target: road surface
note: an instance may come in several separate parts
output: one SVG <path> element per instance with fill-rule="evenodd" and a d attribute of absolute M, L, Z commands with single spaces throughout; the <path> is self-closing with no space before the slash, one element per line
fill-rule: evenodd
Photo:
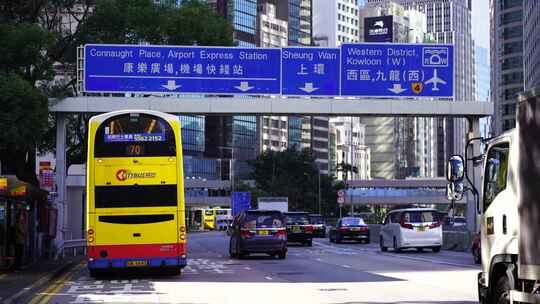
<path fill-rule="evenodd" d="M 332 303 L 339 304 L 362 303 L 444 303 L 448 304 L 467 303 L 476 303 L 476 277 L 479 267 L 473 264 L 471 254 L 446 251 L 434 253 L 428 250 L 421 252 L 412 251 L 401 253 L 381 253 L 376 244 L 359 244 L 353 243 L 337 244 L 329 243 L 327 239 L 314 239 L 313 247 L 291 245 L 286 260 L 275 259 L 265 256 L 251 256 L 243 260 L 230 259 L 228 255 L 228 236 L 221 232 L 189 234 L 189 266 L 185 268 L 181 276 L 162 276 L 155 274 L 123 274 L 96 279 L 90 278 L 84 262 L 33 297 L 32 303 L 221 303 L 229 304 L 246 303 L 254 304 L 271 303 Z"/>

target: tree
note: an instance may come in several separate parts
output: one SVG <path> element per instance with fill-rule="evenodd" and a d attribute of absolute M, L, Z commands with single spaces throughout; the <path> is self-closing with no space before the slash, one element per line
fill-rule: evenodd
<path fill-rule="evenodd" d="M 284 196 L 288 197 L 290 210 L 301 210 L 305 211 L 318 212 L 318 170 L 316 166 L 314 157 L 309 150 L 297 151 L 291 148 L 281 152 L 277 152 L 268 150 L 259 155 L 255 160 L 248 162 L 253 171 L 251 177 L 254 179 L 257 190 L 264 195 L 273 196 Z M 330 176 L 321 175 L 321 191 L 323 214 L 335 208 L 337 196 L 334 185 L 334 178 Z"/>
<path fill-rule="evenodd" d="M 0 157 L 3 165 L 14 170 L 18 178 L 33 184 L 37 184 L 37 179 L 34 172 L 35 166 L 34 152 L 36 147 L 45 131 L 47 124 L 47 97 L 42 92 L 35 88 L 16 73 L 9 73 L 5 74 L 0 74 L 0 103 L 2 106 L 2 111 L 0 111 L 0 144 Z"/>
<path fill-rule="evenodd" d="M 76 32 L 72 49 L 74 53 L 76 45 L 83 45 L 87 43 L 130 44 L 138 44 L 143 42 L 152 44 L 181 45 L 190 45 L 194 43 L 211 46 L 222 46 L 233 45 L 233 29 L 231 24 L 226 20 L 220 17 L 205 4 L 199 1 L 185 1 L 180 8 L 170 5 L 156 5 L 152 0 L 102 0 L 97 2 L 92 14 L 82 21 Z M 86 157 L 87 129 L 90 114 L 77 114 L 70 117 L 68 123 L 68 135 L 66 156 L 68 165 L 74 163 L 83 163 Z M 67 54 L 66 59 L 75 57 Z"/>
<path fill-rule="evenodd" d="M 184 2 L 180 8 L 169 5 L 157 5 L 149 0 L 103 0 L 98 2 L 93 12 L 80 26 L 78 41 L 80 45 L 87 43 L 103 43 L 136 44 L 142 43 L 176 45 L 190 45 L 194 44 L 210 46 L 228 46 L 233 44 L 233 29 L 231 24 L 226 20 L 220 17 L 209 8 L 207 4 L 194 0 Z"/>
<path fill-rule="evenodd" d="M 47 98 L 37 87 L 42 80 L 46 80 L 52 78 L 52 69 L 46 55 L 54 40 L 55 37 L 35 24 L 0 24 L 0 36 L 3 40 L 0 46 L 0 95 L 0 126 L 2 130 L 0 137 L 0 161 L 4 168 L 14 172 L 19 179 L 37 185 L 37 179 L 35 175 L 35 149 L 41 140 L 41 136 L 46 132 L 48 107 Z"/>
<path fill-rule="evenodd" d="M 232 45 L 233 30 L 231 24 L 211 11 L 206 4 L 193 0 L 184 3 L 180 9 L 172 5 L 157 5 L 151 0 L 67 0 L 53 0 L 31 1 L 5 0 L 0 3 L 0 36 L 2 40 L 0 47 L 0 71 L 2 75 L 18 75 L 16 84 L 18 89 L 29 90 L 33 88 L 39 90 L 44 96 L 61 98 L 76 94 L 75 78 L 66 77 L 62 82 L 52 78 L 57 72 L 63 70 L 72 75 L 76 75 L 76 50 L 78 46 L 88 43 L 157 44 L 177 44 Z M 42 114 L 47 112 L 47 103 L 36 103 L 39 108 L 25 108 L 25 115 L 33 119 L 44 119 L 37 125 L 20 125 L 18 130 L 24 134 L 33 131 L 31 138 L 20 138 L 16 153 L 12 147 L 7 147 L 8 141 L 0 142 L 0 160 L 4 166 L 12 167 L 20 179 L 34 183 L 38 180 L 32 175 L 35 171 L 33 157 L 36 146 L 44 150 L 54 150 L 55 127 L 55 117 Z M 78 114 L 68 117 L 67 164 L 84 162 L 86 155 L 86 133 L 89 114 Z M 1 115 L 0 125 L 8 125 L 12 122 L 7 115 Z M 7 109 L 8 105 L 2 100 L 0 110 Z M 28 96 L 34 96 L 38 92 L 32 89 Z M 21 85 L 20 80 L 28 82 L 29 86 Z M 44 131 L 41 125 L 50 125 Z M 8 89 L 5 83 L 1 89 Z M 20 151 L 22 147 L 29 150 Z M 28 103 L 34 104 L 31 98 Z M 1 90 L 0 95 L 5 95 Z"/>

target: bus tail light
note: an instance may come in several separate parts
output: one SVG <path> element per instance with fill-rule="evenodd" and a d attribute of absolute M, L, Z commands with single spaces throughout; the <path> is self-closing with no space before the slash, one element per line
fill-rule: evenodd
<path fill-rule="evenodd" d="M 315 228 L 311 225 L 308 225 L 304 227 L 304 232 L 309 233 L 313 233 L 314 229 Z"/>
<path fill-rule="evenodd" d="M 93 243 L 95 239 L 94 238 L 94 232 L 93 228 L 89 228 L 87 231 L 87 240 L 89 243 Z"/>
<path fill-rule="evenodd" d="M 185 226 L 181 226 L 180 229 L 180 233 L 185 233 L 186 231 L 186 227 Z"/>

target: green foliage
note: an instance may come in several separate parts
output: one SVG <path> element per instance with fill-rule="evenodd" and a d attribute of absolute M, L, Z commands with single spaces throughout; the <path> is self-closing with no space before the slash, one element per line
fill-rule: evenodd
<path fill-rule="evenodd" d="M 5 75 L 0 75 L 0 103 L 2 106 L 2 111 L 0 111 L 0 142 L 0 147 L 10 146 L 18 150 L 32 149 L 37 144 L 47 125 L 47 98 L 37 89 L 32 86 L 18 75 L 13 73 Z"/>
<path fill-rule="evenodd" d="M 29 182 L 36 183 L 35 173 L 33 175 L 33 157 L 29 158 L 44 133 L 47 126 L 48 106 L 46 96 L 27 82 L 20 76 L 14 73 L 0 74 L 0 104 L 2 109 L 0 112 L 0 127 L 2 131 L 0 134 L 0 158 L 3 164 L 7 166 L 15 169 L 17 176 L 21 179 Z"/>
<path fill-rule="evenodd" d="M 97 4 L 94 11 L 81 26 L 80 34 L 78 40 L 79 44 L 90 43 L 116 43 L 137 44 L 142 43 L 178 45 L 191 45 L 195 43 L 202 45 L 232 45 L 232 38 L 233 28 L 227 21 L 217 15 L 205 4 L 198 1 L 185 2 L 180 8 L 164 5 L 156 5 L 150 0 L 100 0 Z"/>
<path fill-rule="evenodd" d="M 37 80 L 50 79 L 52 75 L 51 63 L 47 56 L 47 51 L 51 46 L 54 41 L 54 36 L 41 28 L 38 25 L 22 23 L 24 24 L 0 24 L 0 37 L 2 37 L 2 42 L 0 45 L 0 71 L 7 73 L 17 73 L 27 80 L 33 85 Z"/>
<path fill-rule="evenodd" d="M 272 196 L 286 196 L 289 200 L 289 210 L 302 211 L 319 212 L 318 196 L 319 188 L 319 175 L 313 156 L 309 150 L 299 151 L 292 149 L 288 149 L 282 152 L 265 151 L 254 160 L 249 162 L 253 170 L 252 177 L 255 182 L 257 195 Z M 322 213 L 326 214 L 333 211 L 337 206 L 336 202 L 337 196 L 333 176 L 320 175 Z"/>
<path fill-rule="evenodd" d="M 32 1 L 6 0 L 0 3 L 0 69 L 2 84 L 0 88 L 0 126 L 4 126 L 0 144 L 0 160 L 4 165 L 8 161 L 16 167 L 18 178 L 35 183 L 34 163 L 27 157 L 21 162 L 19 156 L 34 155 L 36 146 L 43 150 L 54 150 L 55 118 L 47 115 L 47 97 L 62 98 L 75 94 L 75 78 L 60 84 L 52 81 L 54 74 L 53 66 L 75 75 L 76 48 L 87 43 L 151 44 L 206 45 L 232 45 L 233 31 L 231 24 L 211 11 L 206 4 L 196 0 L 185 2 L 179 9 L 173 5 L 157 5 L 151 0 L 103 0 L 91 1 L 69 0 L 54 0 Z M 86 147 L 86 127 L 89 115 L 74 115 L 68 120 L 67 164 L 84 162 Z M 7 78 L 14 83 L 6 83 Z M 14 144 L 13 138 L 18 138 Z"/>
<path fill-rule="evenodd" d="M 231 46 L 233 43 L 233 28 L 231 24 L 224 19 L 220 17 L 205 4 L 198 1 L 193 0 L 188 2 L 184 2 L 178 13 L 173 15 L 168 26 L 168 37 L 167 41 L 169 44 L 182 45 L 190 45 L 195 43 L 199 45 L 210 46 Z"/>

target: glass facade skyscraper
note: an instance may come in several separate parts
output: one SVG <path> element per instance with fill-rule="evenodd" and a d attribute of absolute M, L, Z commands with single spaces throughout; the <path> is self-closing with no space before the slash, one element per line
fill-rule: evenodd
<path fill-rule="evenodd" d="M 525 90 L 528 90 L 540 87 L 540 7 L 540 1 L 536 0 L 524 0 L 523 8 L 524 14 L 524 31 L 523 35 L 524 41 L 523 57 L 524 63 L 524 72 Z"/>
<path fill-rule="evenodd" d="M 228 10 L 228 18 L 234 26 L 234 39 L 238 46 L 247 47 L 256 47 L 257 15 L 257 0 L 229 0 L 227 4 Z"/>
<path fill-rule="evenodd" d="M 523 0 L 490 0 L 491 27 L 490 48 L 492 50 L 491 57 L 491 99 L 494 103 L 495 109 L 493 119 L 494 136 L 515 127 L 515 122 L 517 94 L 524 90 L 523 65 Z"/>

